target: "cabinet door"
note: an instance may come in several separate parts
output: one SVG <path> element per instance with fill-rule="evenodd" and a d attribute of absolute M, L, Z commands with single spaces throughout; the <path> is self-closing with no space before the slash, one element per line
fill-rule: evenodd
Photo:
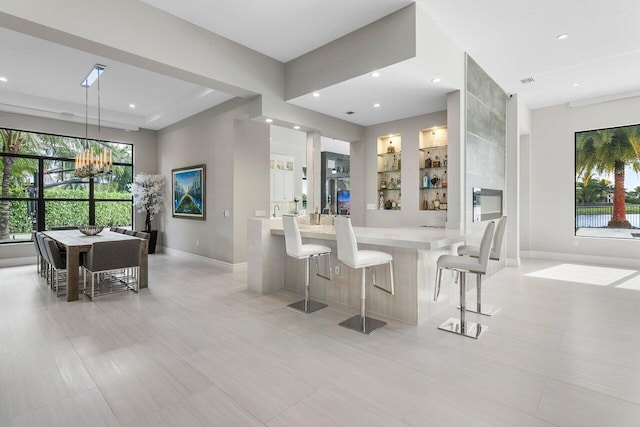
<path fill-rule="evenodd" d="M 294 176 L 293 172 L 286 171 L 282 173 L 283 177 L 283 200 L 292 201 L 294 197 Z"/>

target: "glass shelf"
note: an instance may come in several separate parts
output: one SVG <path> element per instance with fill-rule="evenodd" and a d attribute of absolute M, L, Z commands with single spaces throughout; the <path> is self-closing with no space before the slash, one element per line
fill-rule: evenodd
<path fill-rule="evenodd" d="M 396 188 L 392 189 L 388 188 L 379 188 L 378 191 L 401 191 L 401 188 Z"/>
<path fill-rule="evenodd" d="M 446 190 L 449 188 L 447 187 L 421 187 L 418 189 L 423 190 Z"/>
<path fill-rule="evenodd" d="M 422 170 L 427 169 L 445 169 L 449 166 L 440 166 L 438 167 L 431 167 L 427 168 L 423 167 L 419 168 Z"/>
<path fill-rule="evenodd" d="M 378 153 L 377 156 L 381 157 L 393 155 L 397 155 L 401 153 L 401 151 L 394 151 L 396 152 L 392 152 Z"/>
<path fill-rule="evenodd" d="M 388 170 L 378 171 L 379 175 L 381 173 L 388 173 L 401 172 L 401 169 L 390 169 Z"/>

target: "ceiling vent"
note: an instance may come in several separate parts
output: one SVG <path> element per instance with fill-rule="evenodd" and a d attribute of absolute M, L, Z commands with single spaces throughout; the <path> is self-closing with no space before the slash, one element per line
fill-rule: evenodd
<path fill-rule="evenodd" d="M 529 77 L 520 80 L 522 84 L 527 84 L 535 82 L 533 77 Z"/>
<path fill-rule="evenodd" d="M 355 114 L 355 112 L 353 111 L 348 111 L 344 114 L 351 115 Z"/>

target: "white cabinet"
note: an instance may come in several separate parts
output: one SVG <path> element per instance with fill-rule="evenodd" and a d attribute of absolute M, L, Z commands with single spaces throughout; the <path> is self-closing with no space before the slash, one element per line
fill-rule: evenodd
<path fill-rule="evenodd" d="M 292 157 L 272 155 L 270 163 L 270 198 L 272 202 L 285 201 L 293 201 L 294 195 L 294 163 Z"/>

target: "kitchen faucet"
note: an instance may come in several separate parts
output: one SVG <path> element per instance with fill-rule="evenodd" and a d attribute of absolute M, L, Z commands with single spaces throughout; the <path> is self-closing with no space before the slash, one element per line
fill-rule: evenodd
<path fill-rule="evenodd" d="M 279 205 L 275 204 L 273 210 L 273 216 L 275 219 L 276 215 L 276 207 L 277 209 L 277 210 L 281 210 L 280 209 Z"/>

